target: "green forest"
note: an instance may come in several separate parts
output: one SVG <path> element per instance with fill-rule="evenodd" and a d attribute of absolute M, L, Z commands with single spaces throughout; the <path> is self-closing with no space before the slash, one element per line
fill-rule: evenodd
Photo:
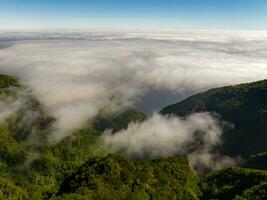
<path fill-rule="evenodd" d="M 183 117 L 194 112 L 210 112 L 217 116 L 223 121 L 233 123 L 233 128 L 226 127 L 223 133 L 223 143 L 218 150 L 228 156 L 242 156 L 242 162 L 236 166 L 230 167 L 217 171 L 211 171 L 200 175 L 190 166 L 186 155 L 178 155 L 166 158 L 161 158 L 150 160 L 136 160 L 128 158 L 124 155 L 112 154 L 101 144 L 100 136 L 104 130 L 111 129 L 115 132 L 125 128 L 132 122 L 146 120 L 146 115 L 134 109 L 129 109 L 117 115 L 111 115 L 99 114 L 94 120 L 88 121 L 84 127 L 76 131 L 70 136 L 65 138 L 58 143 L 52 145 L 47 139 L 55 119 L 47 113 L 41 103 L 31 95 L 23 85 L 14 77 L 1 74 L 0 79 L 0 98 L 4 101 L 13 101 L 21 97 L 21 91 L 26 91 L 23 97 L 27 102 L 25 107 L 19 109 L 0 124 L 0 199 L 7 200 L 25 200 L 29 199 L 36 200 L 61 200 L 114 199 L 155 200 L 159 199 L 196 200 L 267 200 L 267 84 L 266 80 L 241 85 L 218 88 L 194 95 L 176 104 L 168 106 L 161 111 L 161 115 L 173 115 Z M 25 121 L 25 116 L 29 112 L 35 112 L 37 117 L 32 120 Z"/>

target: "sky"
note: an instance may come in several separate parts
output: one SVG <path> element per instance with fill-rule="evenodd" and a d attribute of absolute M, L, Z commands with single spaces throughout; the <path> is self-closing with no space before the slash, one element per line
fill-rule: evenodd
<path fill-rule="evenodd" d="M 14 0 L 0 0 L 0 29 L 94 29 L 153 29 L 225 29 L 248 30 L 267 30 L 267 0 L 163 0 L 87 0 Z"/>

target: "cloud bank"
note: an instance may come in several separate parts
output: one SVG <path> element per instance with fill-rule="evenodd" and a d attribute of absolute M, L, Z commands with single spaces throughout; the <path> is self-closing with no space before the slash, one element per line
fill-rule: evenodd
<path fill-rule="evenodd" d="M 193 93 L 217 86 L 247 82 L 267 78 L 267 38 L 265 32 L 162 32 L 154 33 L 102 32 L 76 33 L 70 32 L 44 33 L 40 32 L 30 33 L 2 33 L 0 35 L 0 72 L 18 76 L 23 84 L 30 88 L 33 94 L 45 107 L 48 112 L 57 119 L 53 129 L 55 130 L 51 135 L 51 141 L 59 141 L 70 134 L 74 130 L 79 128 L 90 119 L 94 117 L 100 112 L 119 112 L 134 105 L 142 96 L 151 90 L 165 90 L 180 93 L 184 92 Z"/>
<path fill-rule="evenodd" d="M 162 157 L 167 157 L 175 155 L 187 155 L 192 166 L 200 172 L 202 172 L 207 169 L 219 169 L 222 167 L 235 164 L 235 160 L 225 156 L 221 156 L 216 153 L 216 149 L 222 142 L 221 138 L 222 130 L 217 119 L 208 113 L 196 113 L 184 118 L 179 118 L 172 116 L 162 116 L 158 114 L 153 114 L 152 117 L 144 122 L 131 123 L 126 130 L 123 130 L 114 134 L 110 131 L 106 131 L 102 136 L 102 139 L 105 145 L 114 152 L 125 154 L 130 157 L 140 159 L 150 159 Z"/>

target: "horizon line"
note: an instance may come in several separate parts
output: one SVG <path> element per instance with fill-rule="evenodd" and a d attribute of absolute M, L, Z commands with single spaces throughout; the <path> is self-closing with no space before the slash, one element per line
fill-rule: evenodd
<path fill-rule="evenodd" d="M 97 31 L 108 32 L 184 32 L 188 31 L 189 32 L 193 31 L 200 32 L 204 31 L 217 32 L 266 32 L 267 30 L 267 29 L 236 29 L 230 28 L 232 29 L 216 28 L 103 28 L 95 28 L 91 27 L 79 28 L 30 28 L 26 27 L 28 28 L 0 28 L 1 33 L 2 32 L 56 32 L 60 31 L 71 32 L 93 32 Z"/>

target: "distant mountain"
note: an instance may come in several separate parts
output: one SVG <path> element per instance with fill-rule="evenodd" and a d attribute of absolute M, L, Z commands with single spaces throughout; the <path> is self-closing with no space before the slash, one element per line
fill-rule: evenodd
<path fill-rule="evenodd" d="M 173 114 L 179 116 L 185 116 L 194 112 L 212 112 L 220 115 L 222 121 L 223 120 L 231 123 L 235 126 L 231 130 L 229 127 L 225 129 L 223 137 L 224 143 L 221 150 L 228 155 L 241 155 L 246 157 L 248 156 L 267 151 L 267 80 L 244 84 L 213 89 L 192 96 L 178 103 L 166 107 L 160 112 L 163 114 Z"/>

